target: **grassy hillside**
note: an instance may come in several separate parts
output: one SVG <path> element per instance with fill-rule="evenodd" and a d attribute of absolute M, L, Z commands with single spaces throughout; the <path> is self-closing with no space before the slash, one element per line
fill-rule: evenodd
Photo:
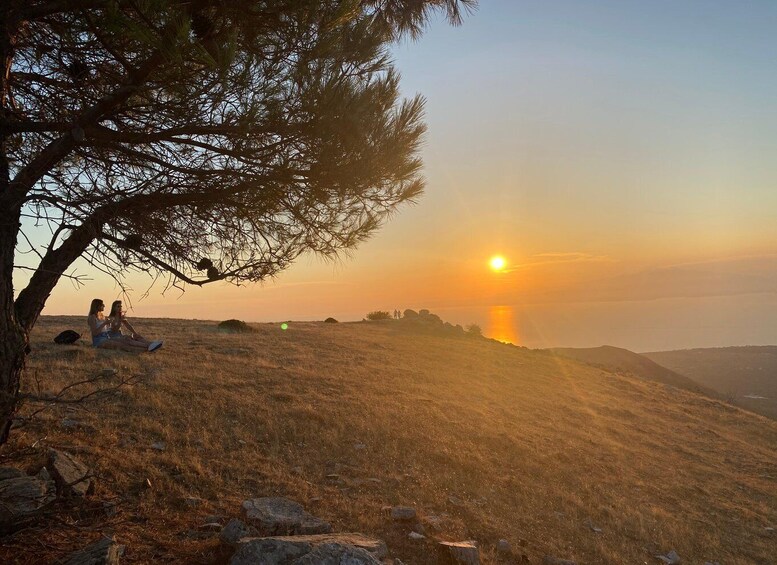
<path fill-rule="evenodd" d="M 115 367 L 119 373 L 109 381 L 132 377 L 134 383 L 91 405 L 50 407 L 15 431 L 0 461 L 35 471 L 48 445 L 68 449 L 94 468 L 99 478 L 92 501 L 73 510 L 64 506 L 44 522 L 1 541 L 0 563 L 49 563 L 110 530 L 128 548 L 123 562 L 215 563 L 223 561 L 216 539 L 191 540 L 186 532 L 202 524 L 206 515 L 236 516 L 244 498 L 278 494 L 295 499 L 340 531 L 359 531 L 385 539 L 392 555 L 407 563 L 430 563 L 430 542 L 409 541 L 407 528 L 393 523 L 381 508 L 398 504 L 414 506 L 421 516 L 444 516 L 440 532 L 426 532 L 443 540 L 478 539 L 484 563 L 496 563 L 494 545 L 504 537 L 538 564 L 545 553 L 586 563 L 659 563 L 651 554 L 675 549 L 686 563 L 774 564 L 777 517 L 777 423 L 719 402 L 628 376 L 618 376 L 541 351 L 528 350 L 480 338 L 408 332 L 397 322 L 333 324 L 292 322 L 286 332 L 277 325 L 257 325 L 253 334 L 219 334 L 213 321 L 139 320 L 135 325 L 150 336 L 164 336 L 166 347 L 154 354 L 132 354 L 53 344 L 50 339 L 61 329 L 84 326 L 83 318 L 43 318 L 36 329 L 25 387 L 34 392 L 58 391 L 63 385 Z M 107 518 L 102 511 L 104 501 L 115 502 L 116 514 Z M 206 501 L 193 509 L 184 502 L 191 495 Z M 63 428 L 63 417 L 79 422 L 76 428 Z M 41 406 L 30 402 L 22 412 L 28 415 Z M 164 452 L 150 447 L 164 441 Z"/>
<path fill-rule="evenodd" d="M 710 348 L 644 353 L 646 357 L 690 377 L 701 384 L 714 389 L 740 406 L 766 416 L 777 419 L 777 346 L 748 346 L 744 347 Z"/>
<path fill-rule="evenodd" d="M 671 370 L 644 356 L 625 349 L 612 346 L 602 346 L 593 348 L 553 348 L 548 350 L 552 353 L 580 361 L 584 363 L 596 366 L 612 372 L 631 374 L 640 378 L 665 384 L 691 391 L 716 396 L 714 392 L 701 386 L 688 377 Z"/>

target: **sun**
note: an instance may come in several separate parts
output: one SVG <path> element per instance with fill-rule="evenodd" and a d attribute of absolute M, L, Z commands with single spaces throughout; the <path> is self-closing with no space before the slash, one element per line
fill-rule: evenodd
<path fill-rule="evenodd" d="M 489 265 L 492 270 L 496 272 L 502 271 L 506 265 L 506 259 L 503 257 L 498 255 L 492 257 L 489 261 Z"/>

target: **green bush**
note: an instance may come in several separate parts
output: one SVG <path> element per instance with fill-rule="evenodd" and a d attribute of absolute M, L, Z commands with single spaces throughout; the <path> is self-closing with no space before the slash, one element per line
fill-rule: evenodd
<path fill-rule="evenodd" d="M 387 311 L 374 311 L 367 314 L 367 319 L 372 321 L 383 320 L 387 320 L 392 319 L 391 314 Z"/>

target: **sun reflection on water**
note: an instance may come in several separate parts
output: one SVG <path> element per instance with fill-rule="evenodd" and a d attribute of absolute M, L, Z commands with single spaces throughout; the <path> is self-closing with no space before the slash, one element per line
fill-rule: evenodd
<path fill-rule="evenodd" d="M 509 306 L 492 306 L 489 310 L 489 326 L 486 333 L 487 336 L 496 340 L 517 345 L 519 344 L 519 339 L 516 326 L 513 307 Z"/>

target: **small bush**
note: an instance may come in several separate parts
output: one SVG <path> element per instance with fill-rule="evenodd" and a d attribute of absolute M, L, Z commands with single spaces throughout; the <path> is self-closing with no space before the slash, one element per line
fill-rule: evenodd
<path fill-rule="evenodd" d="M 372 321 L 383 320 L 388 320 L 392 318 L 391 314 L 387 311 L 374 311 L 367 314 L 367 319 Z"/>
<path fill-rule="evenodd" d="M 482 336 L 482 330 L 480 326 L 476 324 L 469 324 L 466 329 L 467 333 L 468 333 L 475 336 Z"/>
<path fill-rule="evenodd" d="M 338 320 L 335 319 L 331 317 L 329 317 L 323 321 L 325 322 L 323 323 L 338 323 Z"/>
<path fill-rule="evenodd" d="M 236 319 L 231 319 L 229 320 L 223 321 L 218 324 L 219 330 L 223 331 L 240 333 L 244 333 L 253 332 L 254 330 L 244 322 Z"/>

